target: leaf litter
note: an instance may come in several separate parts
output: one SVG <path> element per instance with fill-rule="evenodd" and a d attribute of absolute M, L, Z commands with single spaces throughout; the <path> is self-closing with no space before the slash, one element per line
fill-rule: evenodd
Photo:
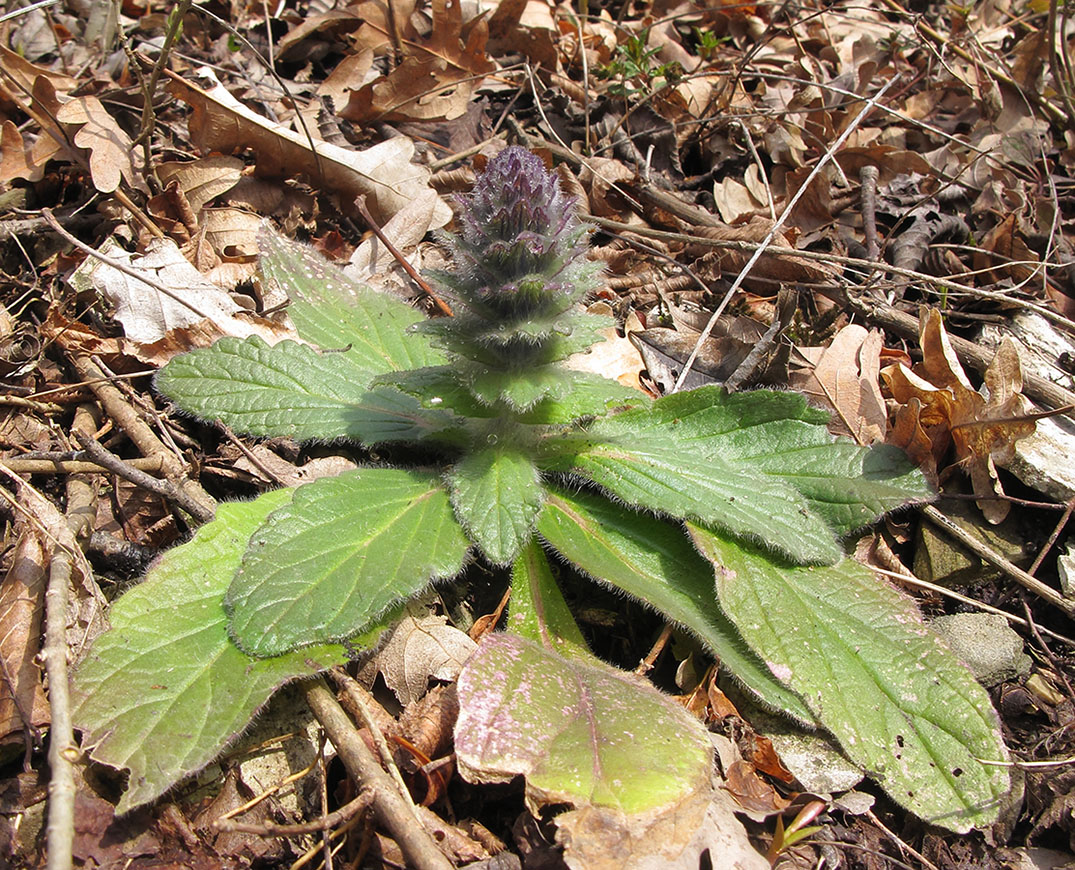
<path fill-rule="evenodd" d="M 246 499 L 273 477 L 329 459 L 377 461 L 330 445 L 303 446 L 279 438 L 234 449 L 216 432 L 167 416 L 146 371 L 221 334 L 277 339 L 288 332 L 248 266 L 261 219 L 351 262 L 353 271 L 415 299 L 413 281 L 363 223 L 353 201 L 360 194 L 408 261 L 438 256 L 436 231 L 451 219 L 452 170 L 463 170 L 506 129 L 555 160 L 600 230 L 609 287 L 602 295 L 621 327 L 585 364 L 625 383 L 669 387 L 682 366 L 706 320 L 816 162 L 855 115 L 874 83 L 900 75 L 903 88 L 865 121 L 808 190 L 721 320 L 696 369 L 700 384 L 726 382 L 774 320 L 781 284 L 799 285 L 799 301 L 758 381 L 800 389 L 832 414 L 834 432 L 903 447 L 948 496 L 975 499 L 984 522 L 1012 527 L 1044 556 L 1038 574 L 1053 583 L 1071 534 L 1059 509 L 1075 490 L 1035 488 L 1066 448 L 1039 455 L 1037 470 L 1012 460 L 1042 411 L 1058 411 L 1061 434 L 1072 426 L 1063 401 L 1044 408 L 1027 398 L 1018 330 L 1009 329 L 977 381 L 948 340 L 949 332 L 977 340 L 983 323 L 1002 332 L 1022 308 L 1043 307 L 1053 333 L 1070 336 L 1075 300 L 1070 232 L 1072 83 L 1064 26 L 1050 49 L 1045 6 L 927 7 L 920 20 L 892 0 L 863 7 L 803 8 L 777 20 L 761 5 L 616 4 L 576 8 L 534 0 L 501 3 L 480 12 L 452 0 L 381 7 L 363 2 L 322 14 L 290 2 L 272 13 L 234 8 L 232 23 L 274 59 L 279 81 L 218 25 L 189 11 L 148 131 L 141 130 L 146 84 L 167 8 L 125 3 L 119 26 L 138 54 L 111 55 L 86 37 L 85 22 L 56 7 L 49 41 L 29 27 L 5 30 L 0 51 L 0 166 L 5 322 L 45 339 L 27 358 L 5 357 L 2 461 L 63 505 L 64 462 L 83 462 L 66 431 L 74 402 L 102 403 L 101 438 L 129 464 L 147 458 L 148 443 L 115 403 L 152 419 L 158 436 L 195 468 L 235 469 L 214 477 L 223 497 Z M 996 828 L 958 840 L 920 825 L 882 798 L 877 817 L 828 808 L 821 833 L 847 867 L 872 867 L 867 849 L 907 861 L 903 839 L 936 867 L 1005 867 L 1026 841 L 1074 849 L 1062 768 L 1035 768 Z M 708 821 L 657 833 L 595 812 L 562 819 L 550 840 L 526 822 L 521 791 L 501 805 L 474 786 L 453 800 L 485 830 L 472 857 L 503 850 L 572 866 L 631 866 L 616 849 L 649 836 L 664 836 L 687 856 L 742 847 L 744 830 L 719 800 L 691 809 Z M 2 688 L 9 784 L 23 756 L 40 770 L 46 688 L 29 665 L 41 640 L 39 584 L 55 552 L 38 538 L 33 501 L 5 509 Z M 1071 646 L 1054 638 L 1071 626 L 1038 600 L 1026 601 L 1042 632 L 1025 634 L 1038 656 L 1032 677 L 993 694 L 1015 757 L 1035 762 L 1072 756 Z M 81 542 L 105 588 L 131 582 L 115 553 L 177 544 L 192 528 L 185 514 L 138 507 L 128 483 L 100 474 L 95 536 Z M 165 809 L 119 819 L 82 783 L 79 856 L 118 861 L 106 838 L 128 838 L 122 855 L 135 868 L 154 850 L 210 861 L 196 830 L 180 836 Z M 155 273 L 171 290 L 191 294 L 186 307 L 68 246 L 36 216 L 50 206 L 70 231 L 102 252 Z M 391 687 L 416 704 L 430 681 L 455 685 L 445 657 L 404 647 Z M 922 320 L 917 338 L 848 313 L 846 294 L 881 298 Z M 791 820 L 806 791 L 767 770 L 736 780 L 739 789 L 757 788 Z M 5 856 L 30 867 L 43 858 L 34 823 L 5 827 Z M 647 655 L 647 639 L 620 624 L 593 643 L 608 658 Z M 108 399 L 74 375 L 75 354 L 96 354 L 121 399 Z M 449 616 L 458 627 L 495 610 L 475 577 L 469 600 L 454 602 Z M 730 736 L 751 723 L 748 704 L 720 716 L 706 703 L 700 713 L 711 729 Z M 1002 578 L 953 590 L 1004 608 L 1015 587 Z M 779 855 L 780 866 L 814 866 L 821 847 L 807 841 Z M 212 858 L 248 861 L 260 837 L 244 833 Z M 1052 383 L 1075 390 L 1070 359 L 1051 350 Z M 14 812 L 40 821 L 44 803 L 22 787 Z M 747 818 L 747 830 L 763 853 L 774 828 Z M 903 535 L 889 570 L 914 561 L 913 542 Z M 178 797 L 179 811 L 194 819 L 205 799 L 191 792 Z M 273 852 L 281 863 L 303 851 L 296 839 Z M 452 624 L 437 615 L 424 636 L 446 633 Z M 666 652 L 653 674 L 668 689 Z M 391 843 L 378 841 L 372 854 L 391 861 Z"/>

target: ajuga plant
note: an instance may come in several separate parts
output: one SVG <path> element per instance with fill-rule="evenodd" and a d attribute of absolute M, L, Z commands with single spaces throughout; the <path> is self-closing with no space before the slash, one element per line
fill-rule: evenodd
<path fill-rule="evenodd" d="M 846 536 L 888 511 L 930 495 L 924 480 L 897 449 L 861 447 L 828 435 L 825 415 L 792 391 L 727 392 L 710 386 L 653 400 L 604 378 L 571 370 L 564 361 L 595 343 L 609 323 L 579 305 L 596 285 L 599 268 L 587 260 L 588 235 L 556 179 L 535 155 L 513 146 L 491 160 L 459 207 L 453 270 L 431 275 L 455 308 L 455 317 L 427 321 L 404 303 L 355 284 L 304 248 L 266 234 L 259 279 L 287 291 L 299 342 L 228 338 L 172 360 L 159 374 L 156 386 L 179 410 L 251 435 L 356 443 L 367 450 L 358 469 L 219 508 L 216 518 L 165 557 L 111 609 L 111 629 L 97 639 L 75 676 L 76 718 L 96 759 L 131 771 L 121 811 L 151 800 L 223 751 L 278 686 L 372 649 L 409 600 L 459 575 L 475 559 L 503 568 L 513 587 L 507 630 L 484 640 L 459 677 L 455 752 L 460 773 L 480 783 L 523 774 L 531 801 L 637 815 L 706 802 L 711 757 L 704 729 L 668 698 L 592 657 L 554 578 L 567 567 L 647 605 L 709 649 L 730 679 L 762 706 L 830 736 L 891 797 L 931 823 L 962 831 L 994 820 L 1008 785 L 1005 750 L 988 696 L 924 624 L 911 601 L 844 554 Z M 415 457 L 410 465 L 387 466 L 384 457 Z"/>

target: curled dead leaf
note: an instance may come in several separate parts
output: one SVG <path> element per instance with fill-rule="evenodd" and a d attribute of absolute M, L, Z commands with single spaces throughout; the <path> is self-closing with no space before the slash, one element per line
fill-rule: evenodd
<path fill-rule="evenodd" d="M 1012 338 L 1005 339 L 986 372 L 983 393 L 973 388 L 951 346 L 939 310 L 929 309 L 922 314 L 920 332 L 923 362 L 915 371 L 900 363 L 881 372 L 895 400 L 908 409 L 904 414 L 913 414 L 911 401 L 918 400 L 917 421 L 904 419 L 900 424 L 901 438 L 914 439 L 922 450 L 918 426 L 931 442 L 934 456 L 943 455 L 949 442 L 953 445 L 957 462 L 970 476 L 979 506 L 989 523 L 1001 523 L 1010 510 L 1010 503 L 993 497 L 1004 495 L 995 466 L 1012 460 L 1015 441 L 1033 434 L 1036 424 L 1028 416 L 1031 405 L 1022 394 L 1022 374 L 1017 348 Z"/>
<path fill-rule="evenodd" d="M 367 197 L 366 203 L 375 217 L 384 222 L 429 187 L 431 171 L 413 163 L 414 142 L 405 136 L 394 137 L 363 151 L 355 151 L 316 139 L 312 143 L 307 138 L 248 109 L 227 91 L 208 67 L 198 72 L 212 84 L 208 91 L 173 74 L 171 91 L 193 107 L 193 114 L 189 122 L 192 141 L 204 152 L 218 151 L 229 155 L 249 148 L 256 156 L 255 173 L 264 178 L 305 177 L 316 183 L 320 189 L 334 193 L 343 209 L 352 210 L 354 201 L 360 194 Z M 451 219 L 451 208 L 441 201 L 432 222 L 432 229 L 443 226 Z"/>

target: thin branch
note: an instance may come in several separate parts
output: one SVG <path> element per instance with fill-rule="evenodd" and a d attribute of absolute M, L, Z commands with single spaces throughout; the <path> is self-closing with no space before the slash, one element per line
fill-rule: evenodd
<path fill-rule="evenodd" d="M 925 517 L 952 537 L 982 560 L 998 569 L 1025 588 L 1064 612 L 1069 616 L 1075 616 L 1075 603 L 1064 598 L 1059 592 L 1016 566 L 1008 560 L 970 534 L 944 514 L 933 506 L 927 506 L 922 509 Z"/>
<path fill-rule="evenodd" d="M 439 849 L 416 816 L 413 809 L 399 793 L 394 782 L 382 768 L 325 682 L 319 678 L 305 684 L 306 699 L 318 720 L 325 729 L 347 771 L 361 788 L 371 788 L 374 794 L 373 810 L 378 821 L 389 833 L 399 846 L 409 867 L 419 870 L 454 870 L 453 865 Z"/>
<path fill-rule="evenodd" d="M 109 470 L 99 463 L 79 459 L 15 458 L 3 459 L 5 467 L 18 474 L 64 474 L 97 473 Z M 127 466 L 147 473 L 161 471 L 162 465 L 160 457 L 138 457 L 130 460 L 124 460 Z"/>
<path fill-rule="evenodd" d="M 703 346 L 724 310 L 747 276 L 776 236 L 782 226 L 791 215 L 799 199 L 806 193 L 814 179 L 839 150 L 880 99 L 900 77 L 894 76 L 871 97 L 847 127 L 825 152 L 785 207 L 765 238 L 755 250 L 737 276 L 700 334 L 692 351 L 681 370 L 672 392 L 680 391 Z"/>
<path fill-rule="evenodd" d="M 247 833 L 269 837 L 291 837 L 327 831 L 355 817 L 370 807 L 374 800 L 374 792 L 368 788 L 363 788 L 355 798 L 339 809 L 312 822 L 293 824 L 278 824 L 271 822 L 258 824 L 238 822 L 231 819 L 221 819 L 213 824 L 218 831 Z"/>
<path fill-rule="evenodd" d="M 365 206 L 365 195 L 360 195 L 355 200 L 355 205 L 363 219 L 376 236 L 392 255 L 424 295 L 431 300 L 439 312 L 445 316 L 449 317 L 453 316 L 452 309 L 438 297 L 431 287 L 419 274 L 387 236 Z"/>
<path fill-rule="evenodd" d="M 216 501 L 195 481 L 185 478 L 185 466 L 178 457 L 168 449 L 105 375 L 101 368 L 88 357 L 78 352 L 77 348 L 71 348 L 70 359 L 80 378 L 87 382 L 107 414 L 125 433 L 143 454 L 150 457 L 159 457 L 163 473 L 176 483 L 177 487 L 200 504 L 204 511 L 215 511 Z"/>
<path fill-rule="evenodd" d="M 200 522 L 207 522 L 212 519 L 214 512 L 190 496 L 170 481 L 156 478 L 134 467 L 105 449 L 93 436 L 77 430 L 72 433 L 80 445 L 93 460 L 110 471 L 135 485 L 161 496 L 167 500 L 173 502 Z"/>
<path fill-rule="evenodd" d="M 330 673 L 337 684 L 346 694 L 357 712 L 364 726 L 369 732 L 380 757 L 382 765 L 392 777 L 401 795 L 413 806 L 413 800 L 393 757 L 383 732 L 373 715 L 363 695 L 360 684 L 341 667 L 334 667 Z"/>

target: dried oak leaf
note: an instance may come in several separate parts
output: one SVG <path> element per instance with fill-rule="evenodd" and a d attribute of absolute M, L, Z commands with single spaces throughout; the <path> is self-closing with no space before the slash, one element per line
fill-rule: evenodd
<path fill-rule="evenodd" d="M 917 420 L 932 442 L 935 455 L 941 455 L 949 440 L 954 446 L 957 461 L 969 474 L 979 507 L 992 525 L 1002 522 L 1010 510 L 1010 503 L 993 497 L 1004 494 L 995 468 L 1012 460 L 1016 441 L 1034 433 L 1035 422 L 1027 418 L 1031 403 L 1021 394 L 1022 374 L 1016 343 L 1005 338 L 985 373 L 982 393 L 973 388 L 956 356 L 945 331 L 939 310 L 930 309 L 921 316 L 920 335 L 923 361 L 914 371 L 901 364 L 884 369 L 882 376 L 896 401 L 908 407 L 915 399 L 921 403 Z M 904 430 L 909 432 L 915 428 L 904 422 Z"/>
<path fill-rule="evenodd" d="M 27 147 L 16 125 L 12 121 L 5 119 L 0 130 L 0 182 L 6 183 L 16 179 L 23 179 L 33 182 L 39 181 L 44 177 L 45 164 L 62 148 L 51 136 L 41 135 Z"/>
<path fill-rule="evenodd" d="M 201 68 L 197 74 L 211 82 L 207 91 L 173 74 L 170 88 L 174 94 L 192 106 L 193 112 L 189 122 L 191 138 L 202 152 L 236 153 L 248 148 L 256 155 L 256 175 L 263 178 L 304 177 L 320 190 L 335 194 L 343 208 L 351 209 L 357 196 L 365 194 L 370 211 L 383 222 L 405 206 L 409 201 L 430 188 L 430 170 L 412 163 L 414 143 L 406 137 L 394 137 L 363 151 L 349 150 L 325 141 L 314 140 L 315 151 L 307 137 L 259 115 L 235 99 L 220 83 L 209 68 Z M 430 228 L 435 229 L 445 225 L 451 218 L 451 208 L 441 201 Z"/>
<path fill-rule="evenodd" d="M 65 94 L 75 89 L 79 81 L 72 77 L 32 63 L 15 51 L 4 45 L 0 45 L 0 68 L 6 75 L 0 79 L 0 110 L 6 110 L 21 103 L 25 99 L 25 94 L 33 91 L 38 80 L 43 78 L 49 81 L 53 90 Z"/>
<path fill-rule="evenodd" d="M 387 76 L 352 92 L 349 102 L 340 113 L 343 118 L 359 123 L 375 119 L 381 121 L 422 120 L 451 120 L 464 114 L 483 76 L 496 68 L 485 53 L 488 36 L 488 22 L 483 18 L 471 23 L 465 35 L 460 0 L 432 0 L 433 27 L 429 40 L 423 44 L 407 44 L 408 54 L 400 65 Z"/>
<path fill-rule="evenodd" d="M 1028 246 L 1020 230 L 1019 222 L 1015 214 L 1010 214 L 986 234 L 975 253 L 973 260 L 974 269 L 984 273 L 987 279 L 995 283 L 1007 278 L 1016 284 L 1029 280 L 1037 270 L 1038 256 Z"/>
<path fill-rule="evenodd" d="M 75 145 L 88 151 L 91 177 L 95 188 L 102 193 L 110 193 L 116 190 L 124 179 L 130 187 L 145 188 L 145 183 L 141 176 L 142 164 L 142 153 L 140 149 L 135 149 L 131 139 L 95 96 L 85 95 L 71 100 L 63 105 L 56 114 L 56 118 L 60 123 L 77 127 L 73 140 Z"/>
<path fill-rule="evenodd" d="M 880 358 L 883 343 L 880 333 L 852 324 L 840 330 L 827 348 L 797 348 L 796 353 L 807 359 L 807 369 L 792 374 L 791 387 L 807 394 L 822 406 L 832 408 L 836 413 L 829 428 L 837 434 L 853 437 L 859 444 L 870 444 L 884 440 L 887 424 L 887 414 L 879 383 Z"/>

